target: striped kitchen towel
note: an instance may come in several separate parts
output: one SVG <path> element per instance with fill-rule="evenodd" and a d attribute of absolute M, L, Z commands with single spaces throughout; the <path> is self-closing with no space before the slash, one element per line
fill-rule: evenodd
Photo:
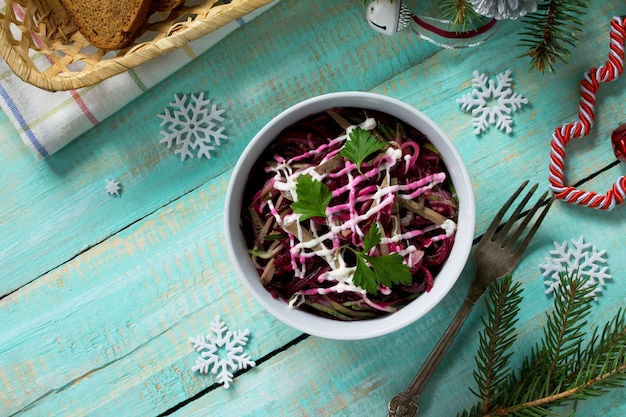
<path fill-rule="evenodd" d="M 278 0 L 256 10 L 242 18 L 232 22 L 185 46 L 168 54 L 157 57 L 127 72 L 108 79 L 96 85 L 75 90 L 52 92 L 45 91 L 26 83 L 13 74 L 5 62 L 0 58 L 0 106 L 12 122 L 25 145 L 40 159 L 48 157 L 140 95 L 214 45 L 235 29 L 251 20 L 278 2 Z M 0 0 L 0 8 L 5 8 L 4 1 Z M 43 55 L 36 59 L 46 60 Z"/>

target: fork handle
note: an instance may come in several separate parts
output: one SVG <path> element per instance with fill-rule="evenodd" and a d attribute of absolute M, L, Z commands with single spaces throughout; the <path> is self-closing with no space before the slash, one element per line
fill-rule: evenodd
<path fill-rule="evenodd" d="M 417 414 L 419 397 L 456 336 L 472 309 L 477 300 L 477 296 L 471 288 L 461 307 L 445 332 L 427 359 L 419 372 L 405 391 L 394 397 L 390 402 L 388 408 L 388 417 L 413 417 Z"/>

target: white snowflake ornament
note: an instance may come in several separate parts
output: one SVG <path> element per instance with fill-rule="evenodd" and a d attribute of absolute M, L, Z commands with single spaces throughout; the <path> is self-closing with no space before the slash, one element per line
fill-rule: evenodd
<path fill-rule="evenodd" d="M 221 141 L 228 138 L 223 132 L 225 128 L 219 124 L 225 120 L 222 116 L 224 109 L 217 109 L 216 104 L 211 104 L 211 100 L 203 98 L 205 93 L 201 92 L 196 95 L 174 95 L 174 101 L 169 103 L 172 108 L 165 108 L 164 113 L 157 116 L 162 119 L 160 126 L 166 126 L 166 130 L 160 132 L 162 138 L 159 143 L 166 144 L 168 148 L 176 147 L 174 153 L 180 155 L 182 162 L 188 157 L 193 158 L 193 156 L 210 158 L 210 152 L 215 150 L 215 146 L 221 146 Z"/>
<path fill-rule="evenodd" d="M 109 179 L 105 180 L 106 184 L 105 187 L 104 187 L 108 194 L 114 196 L 119 196 L 120 194 L 121 188 L 120 183 L 114 180 L 107 180 Z"/>
<path fill-rule="evenodd" d="M 488 79 L 486 75 L 475 70 L 473 73 L 472 85 L 473 89 L 471 93 L 467 93 L 457 100 L 463 111 L 472 113 L 473 121 L 474 133 L 478 135 L 486 131 L 489 126 L 493 125 L 507 134 L 511 134 L 513 122 L 512 113 L 521 108 L 523 104 L 527 104 L 529 101 L 520 94 L 514 93 L 511 87 L 512 83 L 511 71 L 508 70 L 496 76 L 496 81 Z M 496 103 L 490 107 L 491 101 Z"/>
<path fill-rule="evenodd" d="M 549 252 L 551 256 L 545 258 L 545 263 L 538 266 L 543 270 L 543 276 L 550 277 L 544 283 L 547 287 L 545 294 L 555 293 L 561 284 L 558 274 L 571 273 L 577 271 L 578 277 L 588 277 L 587 285 L 597 285 L 594 291 L 590 296 L 597 298 L 597 293 L 601 292 L 601 286 L 605 286 L 605 280 L 612 278 L 607 272 L 609 267 L 601 265 L 606 263 L 605 254 L 606 256 L 606 250 L 598 250 L 590 244 L 584 242 L 583 236 L 580 236 L 578 240 L 571 239 L 571 247 L 566 240 L 560 244 L 554 241 L 555 249 Z"/>
<path fill-rule="evenodd" d="M 216 316 L 211 326 L 213 334 L 201 335 L 189 339 L 196 351 L 200 354 L 191 370 L 207 374 L 210 368 L 212 374 L 216 375 L 216 379 L 218 383 L 223 384 L 224 388 L 228 389 L 236 371 L 255 366 L 255 362 L 251 360 L 250 355 L 243 350 L 248 340 L 249 330 L 231 332 L 219 316 Z"/>

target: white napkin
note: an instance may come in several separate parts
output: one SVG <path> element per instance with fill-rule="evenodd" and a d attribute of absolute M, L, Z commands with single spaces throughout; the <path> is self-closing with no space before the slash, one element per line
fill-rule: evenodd
<path fill-rule="evenodd" d="M 12 122 L 26 146 L 40 159 L 46 158 L 106 118 L 156 84 L 210 48 L 234 30 L 258 16 L 280 0 L 277 0 L 229 24 L 171 53 L 157 57 L 127 72 L 108 79 L 94 86 L 73 90 L 57 92 L 48 92 L 26 83 L 13 74 L 4 60 L 0 59 L 0 106 Z M 4 1 L 0 1 L 0 7 L 5 8 Z M 43 55 L 36 60 L 46 60 Z"/>

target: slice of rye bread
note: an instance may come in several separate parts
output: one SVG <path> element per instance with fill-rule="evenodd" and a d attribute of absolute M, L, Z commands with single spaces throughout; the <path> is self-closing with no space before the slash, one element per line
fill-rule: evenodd
<path fill-rule="evenodd" d="M 186 0 L 152 0 L 152 11 L 157 12 L 169 11 L 183 4 Z"/>
<path fill-rule="evenodd" d="M 93 45 L 99 48 L 109 50 L 122 48 L 134 40 L 138 35 L 139 30 L 146 22 L 149 16 L 152 0 L 60 0 L 70 18 L 84 37 Z"/>

